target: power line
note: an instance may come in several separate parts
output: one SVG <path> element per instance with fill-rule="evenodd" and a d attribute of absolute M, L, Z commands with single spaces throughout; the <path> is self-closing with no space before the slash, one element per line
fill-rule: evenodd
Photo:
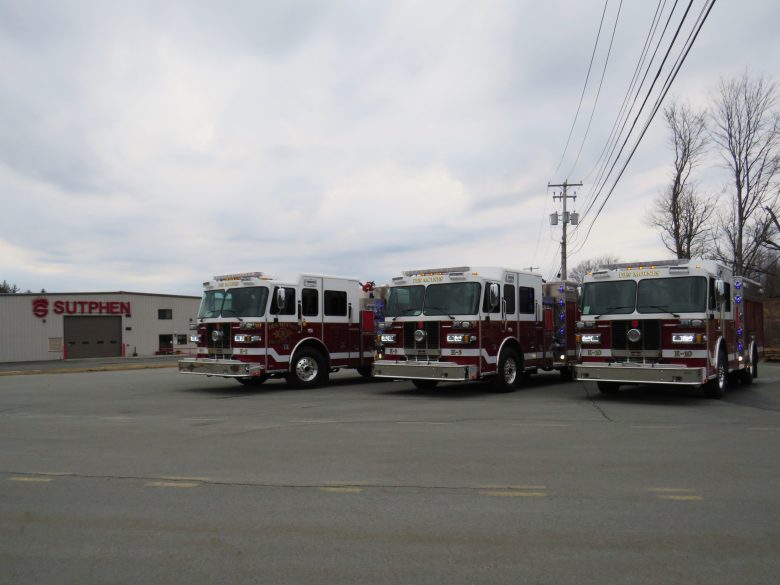
<path fill-rule="evenodd" d="M 599 40 L 609 0 L 606 0 L 602 13 L 597 35 L 592 53 L 585 80 L 579 101 L 573 122 L 560 160 L 552 174 L 554 176 L 556 175 L 565 157 L 578 117 L 580 111 L 587 86 Z"/>
<path fill-rule="evenodd" d="M 623 0 L 620 0 L 606 56 L 604 66 L 588 123 L 581 143 L 573 165 L 567 176 L 571 177 L 577 165 L 588 135 L 594 116 L 603 84 L 610 58 L 612 48 L 617 28 L 622 7 Z"/>
<path fill-rule="evenodd" d="M 677 76 L 711 11 L 715 4 L 715 0 L 710 0 L 709 5 L 704 5 L 684 45 L 684 49 L 678 57 L 666 79 L 661 92 L 640 134 L 614 182 L 590 224 L 584 239 L 577 251 L 581 250 L 587 241 L 592 229 L 632 158 L 658 110 Z M 685 19 L 685 15 L 671 44 L 673 45 Z M 687 16 L 692 0 L 685 14 Z M 672 50 L 671 45 L 667 54 Z"/>

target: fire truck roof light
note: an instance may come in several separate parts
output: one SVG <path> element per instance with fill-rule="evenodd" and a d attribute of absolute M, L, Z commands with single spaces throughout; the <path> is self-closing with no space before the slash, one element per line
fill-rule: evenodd
<path fill-rule="evenodd" d="M 404 276 L 415 276 L 424 275 L 441 274 L 445 274 L 453 272 L 466 272 L 470 270 L 470 267 L 452 267 L 450 268 L 441 268 L 429 269 L 415 270 L 407 271 L 403 272 Z"/>
<path fill-rule="evenodd" d="M 240 273 L 214 276 L 215 281 L 234 280 L 243 279 L 256 278 L 260 278 L 265 274 L 261 272 L 248 272 L 246 273 Z"/>
<path fill-rule="evenodd" d="M 670 274 L 677 273 L 688 273 L 689 271 L 689 267 L 687 266 L 674 266 L 669 268 L 669 272 Z"/>

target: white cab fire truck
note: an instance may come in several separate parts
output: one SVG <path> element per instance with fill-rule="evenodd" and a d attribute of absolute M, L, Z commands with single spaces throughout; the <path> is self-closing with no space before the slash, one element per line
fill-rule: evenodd
<path fill-rule="evenodd" d="M 457 267 L 407 271 L 393 279 L 388 287 L 384 323 L 379 323 L 378 354 L 373 370 L 375 377 L 411 380 L 420 389 L 434 388 L 440 381 L 466 381 L 491 378 L 495 389 L 509 392 L 519 386 L 524 374 L 559 368 L 567 375 L 573 362 L 574 339 L 566 334 L 575 324 L 576 299 L 565 283 L 553 285 L 557 296 L 543 305 L 543 281 L 540 275 L 519 270 L 496 267 L 465 267 Z M 558 331 L 552 330 L 558 322 Z"/>
<path fill-rule="evenodd" d="M 277 278 L 258 272 L 222 275 L 203 283 L 204 292 L 197 320 L 197 330 L 190 337 L 197 345 L 197 357 L 183 359 L 178 363 L 180 373 L 233 378 L 246 385 L 261 384 L 270 377 L 285 377 L 289 384 L 298 387 L 310 387 L 326 383 L 330 372 L 343 368 L 354 368 L 364 376 L 370 376 L 374 353 L 375 328 L 373 311 L 369 309 L 371 286 L 361 284 L 357 279 L 313 274 L 299 274 L 289 278 Z"/>
<path fill-rule="evenodd" d="M 581 321 L 577 321 L 577 339 L 580 362 L 575 369 L 576 380 L 597 382 L 600 392 L 608 394 L 616 392 L 622 384 L 651 383 L 702 387 L 706 396 L 718 398 L 723 395 L 730 380 L 749 384 L 758 374 L 758 361 L 763 353 L 763 311 L 758 283 L 732 274 L 731 270 L 714 260 L 679 260 L 610 265 L 595 270 L 585 278 L 582 288 Z"/>

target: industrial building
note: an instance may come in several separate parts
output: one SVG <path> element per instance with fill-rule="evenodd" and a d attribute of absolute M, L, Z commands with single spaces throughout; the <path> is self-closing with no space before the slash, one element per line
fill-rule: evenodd
<path fill-rule="evenodd" d="M 200 297 L 117 291 L 109 292 L 19 294 L 0 294 L 0 362 L 39 361 L 99 357 L 144 356 L 181 352 L 185 353 L 195 346 L 189 342 L 190 324 L 196 321 Z"/>

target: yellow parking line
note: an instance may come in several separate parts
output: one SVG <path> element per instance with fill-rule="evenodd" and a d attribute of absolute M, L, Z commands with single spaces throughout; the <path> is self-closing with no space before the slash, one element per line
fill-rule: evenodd
<path fill-rule="evenodd" d="M 696 495 L 659 495 L 658 499 L 668 500 L 683 501 L 702 501 L 703 497 Z"/>
<path fill-rule="evenodd" d="M 180 482 L 205 482 L 210 481 L 210 477 L 199 477 L 177 476 L 163 476 L 159 479 Z"/>
<path fill-rule="evenodd" d="M 548 495 L 544 492 L 518 491 L 480 491 L 479 494 L 483 496 L 494 497 L 545 497 Z"/>
<path fill-rule="evenodd" d="M 342 486 L 340 487 L 319 487 L 318 490 L 328 493 L 359 493 L 363 491 L 363 489 L 359 487 L 353 486 Z"/>
<path fill-rule="evenodd" d="M 543 490 L 548 489 L 543 485 L 514 484 L 491 484 L 487 485 L 478 486 L 483 489 L 514 490 Z"/>
<path fill-rule="evenodd" d="M 191 488 L 203 485 L 199 482 L 192 482 L 170 481 L 153 481 L 145 484 L 146 487 L 176 488 Z"/>
<path fill-rule="evenodd" d="M 30 483 L 47 483 L 52 481 L 52 478 L 42 477 L 27 477 L 15 476 L 9 478 L 9 481 L 25 482 Z"/>

